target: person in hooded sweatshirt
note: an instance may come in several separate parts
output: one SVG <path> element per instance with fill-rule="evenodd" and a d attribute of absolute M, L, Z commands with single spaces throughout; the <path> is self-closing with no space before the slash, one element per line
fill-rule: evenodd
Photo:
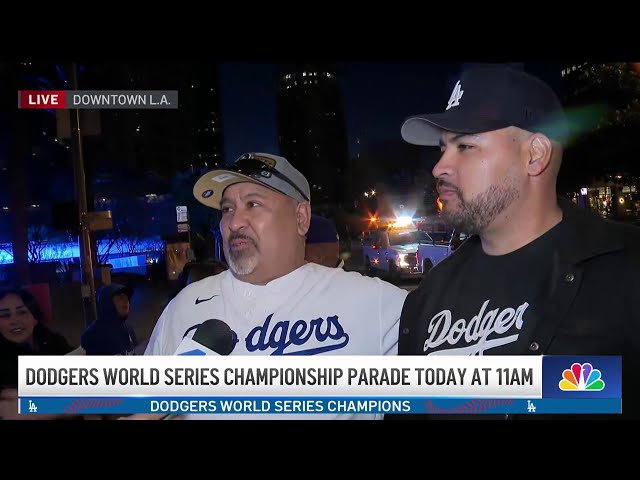
<path fill-rule="evenodd" d="M 130 300 L 133 293 L 132 289 L 126 286 L 118 284 L 109 284 L 104 286 L 99 290 L 97 298 L 97 320 L 88 326 L 81 336 L 81 345 L 88 355 L 132 355 L 137 342 L 134 330 L 125 323 L 129 314 Z"/>

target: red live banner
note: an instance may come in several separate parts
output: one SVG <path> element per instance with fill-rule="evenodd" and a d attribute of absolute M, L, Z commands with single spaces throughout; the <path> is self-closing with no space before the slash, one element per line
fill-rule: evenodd
<path fill-rule="evenodd" d="M 67 91 L 62 91 L 49 90 L 47 91 L 38 90 L 34 91 L 26 90 L 24 91 L 19 91 L 19 108 L 24 109 L 63 109 L 67 108 L 67 103 L 66 99 Z"/>
<path fill-rule="evenodd" d="M 140 91 L 134 90 L 74 90 L 58 91 L 54 90 L 42 91 L 25 90 L 18 92 L 18 108 L 23 109 L 178 109 L 178 90 L 144 90 Z"/>

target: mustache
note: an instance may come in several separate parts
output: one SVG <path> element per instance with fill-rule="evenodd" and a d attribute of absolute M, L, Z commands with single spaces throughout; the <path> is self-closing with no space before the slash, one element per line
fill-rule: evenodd
<path fill-rule="evenodd" d="M 436 191 L 440 192 L 439 191 L 441 187 L 452 189 L 459 195 L 457 196 L 461 196 L 462 194 L 461 190 L 455 185 L 447 181 L 442 179 L 438 179 L 436 183 Z"/>
<path fill-rule="evenodd" d="M 230 243 L 234 240 L 243 240 L 250 241 L 257 249 L 257 242 L 251 237 L 247 235 L 239 233 L 230 233 L 230 234 L 227 239 L 227 242 Z"/>

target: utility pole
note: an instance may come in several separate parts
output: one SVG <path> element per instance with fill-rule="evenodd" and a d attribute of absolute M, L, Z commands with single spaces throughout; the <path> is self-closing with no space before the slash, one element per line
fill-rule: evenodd
<path fill-rule="evenodd" d="M 87 214 L 87 200 L 82 138 L 80 109 L 72 109 L 71 114 L 71 136 L 73 156 L 74 177 L 76 189 L 76 194 L 79 212 L 79 247 L 81 266 L 81 291 L 83 303 L 83 309 L 85 324 L 87 326 L 97 319 L 96 298 L 94 272 L 91 247 L 89 218 Z M 71 63 L 71 78 L 72 90 L 78 90 L 77 68 L 76 63 Z"/>
<path fill-rule="evenodd" d="M 9 123 L 10 136 L 13 140 L 13 150 L 9 159 L 10 186 L 11 236 L 15 274 L 14 281 L 16 285 L 22 285 L 29 284 L 31 279 L 28 258 L 28 220 L 26 207 L 27 203 L 25 160 L 28 156 L 29 152 L 28 123 L 25 112 L 18 109 L 12 108 L 7 104 L 7 111 L 14 111 L 15 115 Z M 7 64 L 3 67 L 7 69 L 6 73 L 9 78 L 9 85 L 19 90 L 22 84 L 21 80 L 20 66 L 17 62 L 13 64 Z"/>

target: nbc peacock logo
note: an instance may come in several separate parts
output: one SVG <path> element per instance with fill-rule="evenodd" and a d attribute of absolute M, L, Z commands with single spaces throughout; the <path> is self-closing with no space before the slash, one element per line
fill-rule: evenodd
<path fill-rule="evenodd" d="M 600 370 L 596 369 L 589 363 L 579 364 L 581 363 L 573 363 L 570 369 L 565 369 L 563 372 L 563 378 L 559 383 L 560 390 L 565 391 L 600 391 L 604 389 L 605 383 L 601 378 L 601 374 Z"/>

